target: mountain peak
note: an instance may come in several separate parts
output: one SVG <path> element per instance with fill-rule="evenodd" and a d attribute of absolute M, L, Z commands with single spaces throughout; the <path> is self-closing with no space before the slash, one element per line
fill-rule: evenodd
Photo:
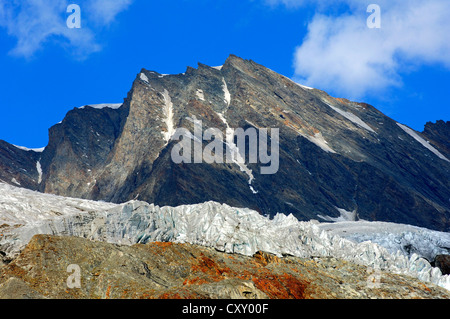
<path fill-rule="evenodd" d="M 88 108 L 82 112 L 69 112 L 63 122 L 50 130 L 49 146 L 40 154 L 21 154 L 16 161 L 5 145 L 0 144 L 0 165 L 4 168 L 0 173 L 0 179 L 6 182 L 27 180 L 24 187 L 61 195 L 121 203 L 136 198 L 150 203 L 173 206 L 214 201 L 238 207 L 248 207 L 266 215 L 292 214 L 301 220 L 339 218 L 342 211 L 353 212 L 360 219 L 397 222 L 442 230 L 450 230 L 450 163 L 442 159 L 449 158 L 447 123 L 427 124 L 424 134 L 408 129 L 369 105 L 331 97 L 325 92 L 303 86 L 257 63 L 231 54 L 221 67 L 211 67 L 199 62 L 197 70 L 189 66 L 184 74 L 168 75 L 142 69 L 136 78 L 121 108 Z M 214 140 L 225 152 L 222 157 L 232 154 L 241 156 L 228 161 L 219 161 L 220 153 L 212 160 L 204 161 L 212 139 L 203 138 L 207 128 L 222 132 L 222 138 Z M 183 129 L 184 135 L 195 146 L 190 153 L 191 161 L 174 162 L 173 151 L 180 147 L 179 140 L 172 138 L 177 129 Z M 250 157 L 250 137 L 244 145 L 226 137 L 227 129 L 239 129 L 249 134 L 256 131 L 253 143 L 258 151 Z M 278 157 L 264 157 L 256 146 L 267 145 L 267 151 L 273 143 L 279 147 Z M 266 161 L 277 159 L 280 168 L 272 174 L 262 174 L 262 169 L 270 164 Z M 195 136 L 195 130 L 201 122 L 202 135 Z M 275 128 L 279 133 L 278 143 L 272 140 Z M 37 172 L 36 163 L 39 159 L 43 174 Z"/>

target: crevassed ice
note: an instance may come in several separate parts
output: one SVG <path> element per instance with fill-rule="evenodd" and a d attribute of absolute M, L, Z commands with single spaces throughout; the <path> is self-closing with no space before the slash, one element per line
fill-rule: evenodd
<path fill-rule="evenodd" d="M 450 233 L 445 232 L 433 231 L 428 229 L 410 225 L 382 222 L 371 222 L 363 220 L 355 221 L 341 219 L 340 221 L 333 223 L 324 223 L 318 224 L 319 228 L 328 232 L 353 241 L 358 242 L 370 241 L 376 243 L 385 248 L 392 253 L 400 251 L 405 255 L 410 257 L 415 253 L 431 261 L 434 260 L 435 256 L 441 254 L 448 254 L 450 251 Z"/>
<path fill-rule="evenodd" d="M 0 211 L 9 212 L 9 216 L 2 213 L 0 217 L 0 224 L 21 224 L 21 227 L 7 227 L 3 229 L 4 236 L 0 238 L 0 249 L 11 256 L 17 254 L 35 234 L 46 234 L 76 236 L 125 245 L 155 241 L 167 241 L 194 244 L 211 247 L 229 253 L 237 253 L 250 256 L 259 251 L 265 251 L 281 256 L 285 254 L 301 257 L 322 256 L 332 256 L 374 268 L 412 276 L 424 281 L 435 283 L 450 290 L 450 276 L 444 276 L 416 253 L 409 257 L 399 251 L 392 253 L 380 245 L 367 241 L 358 243 L 321 229 L 315 222 L 301 222 L 291 215 L 278 214 L 272 219 L 262 216 L 258 212 L 244 208 L 236 208 L 214 202 L 174 207 L 160 207 L 143 202 L 133 201 L 121 205 L 71 199 L 22 190 L 15 192 L 16 188 L 8 185 L 0 184 Z M 58 214 L 50 214 L 56 209 Z"/>

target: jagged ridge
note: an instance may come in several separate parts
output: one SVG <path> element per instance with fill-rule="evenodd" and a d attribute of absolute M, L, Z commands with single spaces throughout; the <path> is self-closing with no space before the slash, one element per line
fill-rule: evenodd
<path fill-rule="evenodd" d="M 67 196 L 121 203 L 137 198 L 161 206 L 167 205 L 174 206 L 215 201 L 237 207 L 248 207 L 266 215 L 274 216 L 278 213 L 291 214 L 301 220 L 318 219 L 322 216 L 339 217 L 340 210 L 355 211 L 356 218 L 409 224 L 442 231 L 450 230 L 450 163 L 445 160 L 448 156 L 445 133 L 441 134 L 429 125 L 425 134 L 408 130 L 369 105 L 332 97 L 320 90 L 304 87 L 254 62 L 231 55 L 222 67 L 212 68 L 200 63 L 198 69 L 189 67 L 184 74 L 164 75 L 143 69 L 137 76 L 122 106 L 77 108 L 69 112 L 63 121 L 50 129 L 49 144 L 42 152 L 24 151 L 0 142 L 0 179 L 7 183 L 45 192 Z M 182 127 L 193 131 L 193 118 L 203 121 L 204 128 L 215 127 L 224 131 L 228 128 L 280 128 L 280 170 L 274 175 L 260 175 L 261 165 L 249 163 L 199 164 L 174 164 L 169 154 L 176 142 L 168 140 L 174 129 Z M 428 135 L 433 143 L 428 144 Z"/>

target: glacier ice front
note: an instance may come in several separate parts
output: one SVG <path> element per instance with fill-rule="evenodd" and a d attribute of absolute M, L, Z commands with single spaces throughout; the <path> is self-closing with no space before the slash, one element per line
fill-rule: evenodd
<path fill-rule="evenodd" d="M 395 252 L 370 241 L 357 242 L 344 238 L 329 230 L 323 230 L 317 222 L 301 222 L 291 215 L 278 214 L 272 219 L 265 217 L 250 209 L 232 207 L 214 202 L 174 207 L 161 207 L 138 201 L 132 201 L 121 205 L 60 197 L 38 193 L 0 183 L 0 225 L 4 225 L 0 239 L 0 250 L 13 257 L 24 247 L 35 234 L 45 234 L 75 236 L 112 243 L 129 245 L 154 241 L 187 243 L 211 247 L 229 253 L 236 253 L 250 256 L 259 251 L 266 251 L 280 256 L 289 255 L 300 257 L 331 257 L 340 258 L 377 269 L 408 275 L 439 285 L 450 290 L 450 276 L 442 276 L 440 270 L 432 267 L 423 257 L 415 253 L 411 256 L 406 255 L 399 250 Z"/>
<path fill-rule="evenodd" d="M 319 224 L 319 228 L 328 232 L 350 240 L 359 243 L 367 241 L 378 244 L 394 254 L 398 251 L 407 256 L 410 257 L 414 254 L 425 258 L 429 261 L 433 261 L 437 255 L 444 255 L 450 253 L 450 233 L 435 231 L 415 226 L 410 225 L 382 222 L 371 222 L 362 220 L 356 221 L 344 220 L 342 217 L 338 222 L 332 223 L 323 223 Z"/>

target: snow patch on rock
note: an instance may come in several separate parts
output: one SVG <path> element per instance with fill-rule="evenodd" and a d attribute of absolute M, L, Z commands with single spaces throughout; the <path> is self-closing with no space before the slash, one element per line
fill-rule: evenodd
<path fill-rule="evenodd" d="M 313 136 L 302 134 L 300 134 L 309 140 L 309 141 L 315 144 L 320 147 L 320 148 L 326 152 L 332 153 L 336 153 L 328 144 L 328 143 L 324 138 L 322 134 L 323 133 L 317 133 Z"/>
<path fill-rule="evenodd" d="M 421 137 L 414 131 L 408 127 L 399 123 L 397 123 L 398 126 L 409 135 L 430 151 L 443 160 L 450 162 L 450 160 L 448 159 L 441 153 L 436 149 L 427 141 Z"/>
<path fill-rule="evenodd" d="M 355 124 L 371 132 L 376 133 L 372 128 L 363 121 L 357 116 L 354 114 L 353 113 L 344 111 L 327 103 L 326 103 L 328 106 L 341 115 Z"/>
<path fill-rule="evenodd" d="M 148 78 L 144 73 L 140 73 L 140 79 L 145 82 L 148 83 L 149 83 L 149 79 Z"/>
<path fill-rule="evenodd" d="M 224 78 L 222 78 L 223 84 L 224 98 L 224 102 L 228 105 L 226 106 L 230 106 L 231 100 L 231 95 L 228 89 L 227 83 L 226 82 Z"/>
<path fill-rule="evenodd" d="M 41 184 L 42 180 L 42 177 L 43 173 L 40 161 L 37 161 L 36 165 L 36 169 L 38 173 L 38 184 Z"/>
<path fill-rule="evenodd" d="M 203 90 L 199 89 L 197 89 L 196 94 L 197 98 L 201 100 L 201 101 L 205 101 L 204 93 Z"/>
<path fill-rule="evenodd" d="M 175 132 L 175 128 L 173 116 L 174 116 L 173 108 L 173 104 L 170 96 L 168 91 L 165 88 L 163 93 L 162 93 L 164 101 L 164 105 L 163 112 L 165 117 L 164 122 L 166 126 L 167 131 L 162 132 L 163 136 L 167 144 L 169 142 L 172 136 Z"/>
<path fill-rule="evenodd" d="M 27 151 L 31 151 L 39 153 L 42 153 L 45 149 L 45 147 L 39 148 L 29 148 L 21 146 L 13 145 L 15 147 L 22 150 Z"/>
<path fill-rule="evenodd" d="M 325 221 L 337 222 L 344 221 L 355 221 L 357 217 L 357 215 L 356 210 L 352 211 L 351 212 L 341 208 L 335 207 L 338 211 L 340 214 L 340 216 L 335 218 L 335 217 L 326 216 L 318 215 L 317 216 Z"/>
<path fill-rule="evenodd" d="M 231 153 L 226 155 L 232 160 L 232 162 L 239 166 L 240 170 L 245 173 L 248 177 L 248 183 L 249 187 L 253 194 L 257 194 L 257 192 L 252 185 L 254 178 L 253 171 L 246 165 L 245 160 L 241 155 L 240 151 L 238 147 L 234 141 L 234 129 L 230 127 L 228 122 L 225 117 L 223 113 L 215 112 L 226 126 L 226 140 L 222 142 L 224 142 L 227 147 L 227 151 Z"/>

